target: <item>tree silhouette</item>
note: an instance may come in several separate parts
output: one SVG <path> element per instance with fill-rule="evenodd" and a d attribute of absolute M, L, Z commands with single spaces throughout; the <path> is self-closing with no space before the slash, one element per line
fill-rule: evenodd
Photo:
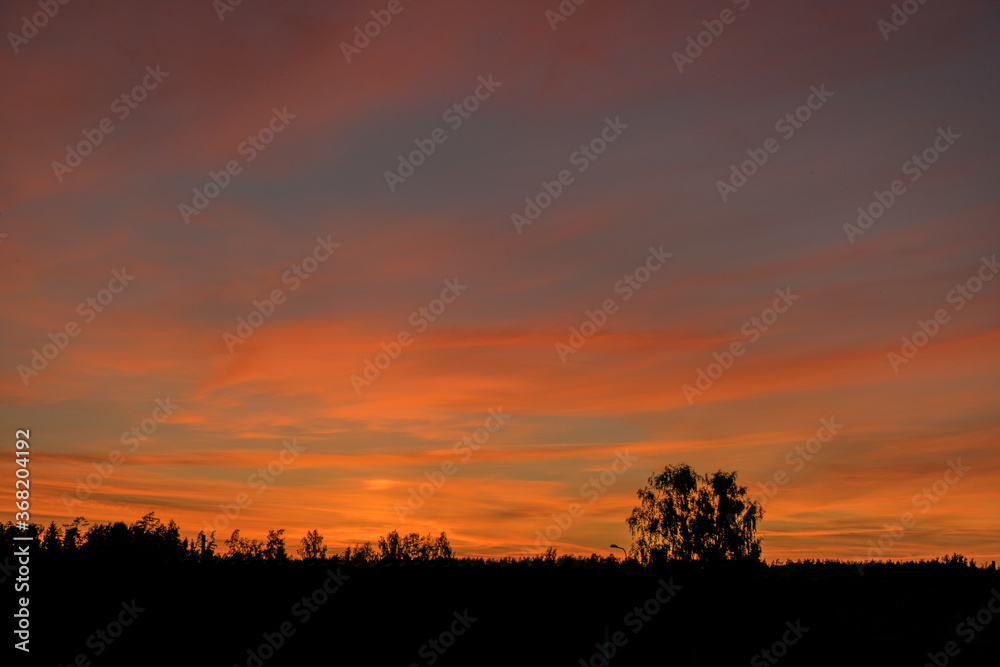
<path fill-rule="evenodd" d="M 63 536 L 61 528 L 53 520 L 45 532 L 44 537 L 41 543 L 41 548 L 48 551 L 57 551 L 61 548 Z"/>
<path fill-rule="evenodd" d="M 384 561 L 394 561 L 402 559 L 402 541 L 397 531 L 393 530 L 385 536 L 378 538 L 379 557 Z"/>
<path fill-rule="evenodd" d="M 78 515 L 70 524 L 62 524 L 66 529 L 63 541 L 63 549 L 70 551 L 76 551 L 85 542 L 84 533 L 84 528 L 89 524 L 84 517 Z"/>
<path fill-rule="evenodd" d="M 430 558 L 444 558 L 449 559 L 453 557 L 453 551 L 450 545 L 450 543 L 444 531 L 442 531 L 439 536 L 439 537 L 434 540 L 430 547 Z M 427 538 L 430 543 L 430 535 L 428 534 Z"/>
<path fill-rule="evenodd" d="M 297 552 L 302 559 L 321 559 L 325 558 L 327 548 L 323 543 L 323 538 L 316 529 L 312 531 L 308 531 L 305 537 L 301 541 Z"/>
<path fill-rule="evenodd" d="M 285 529 L 279 529 L 277 530 L 269 530 L 263 552 L 264 559 L 270 560 L 285 561 L 287 558 L 284 535 Z"/>
<path fill-rule="evenodd" d="M 161 522 L 159 518 L 155 516 L 155 511 L 148 512 L 132 525 L 131 529 L 137 533 L 143 533 L 156 534 L 161 525 Z"/>
<path fill-rule="evenodd" d="M 445 533 L 441 532 L 437 539 L 428 534 L 422 537 L 415 532 L 400 537 L 398 531 L 393 530 L 385 536 L 378 538 L 379 559 L 386 562 L 405 561 L 426 561 L 443 558 L 452 558 L 453 554 L 449 541 Z"/>
<path fill-rule="evenodd" d="M 346 547 L 343 556 L 344 562 L 356 565 L 372 563 L 378 560 L 377 554 L 370 541 L 363 544 L 356 544 L 352 552 L 351 546 Z"/>
<path fill-rule="evenodd" d="M 662 560 L 699 561 L 737 560 L 744 561 L 760 561 L 760 540 L 755 536 L 758 522 L 763 515 L 762 505 L 749 499 L 746 487 L 737 485 L 735 472 L 718 471 L 712 475 L 699 475 L 689 466 L 683 464 L 667 465 L 661 473 L 650 475 L 648 486 L 637 491 L 640 502 L 626 521 L 633 538 L 632 550 L 641 562 L 646 563 Z"/>
<path fill-rule="evenodd" d="M 216 531 L 212 531 L 210 536 L 203 531 L 199 531 L 192 548 L 192 552 L 196 552 L 199 558 L 203 561 L 211 561 L 215 556 L 214 552 L 216 547 L 216 542 L 215 537 Z"/>
<path fill-rule="evenodd" d="M 265 547 L 264 543 L 259 540 L 241 537 L 239 528 L 233 531 L 229 540 L 224 541 L 227 547 L 227 557 L 233 558 L 239 560 L 251 560 L 260 559 L 264 553 Z"/>

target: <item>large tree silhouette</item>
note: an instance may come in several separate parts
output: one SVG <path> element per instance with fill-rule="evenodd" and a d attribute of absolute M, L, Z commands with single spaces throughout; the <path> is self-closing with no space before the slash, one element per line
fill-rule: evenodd
<path fill-rule="evenodd" d="M 717 561 L 724 560 L 759 561 L 761 556 L 760 541 L 756 536 L 757 523 L 763 515 L 762 505 L 749 499 L 746 487 L 737 485 L 735 472 L 718 471 L 712 475 L 698 475 L 689 465 L 667 465 L 661 473 L 650 475 L 648 486 L 636 491 L 641 503 L 626 521 L 633 537 L 632 550 L 641 562 L 646 563 L 664 560 L 695 561 Z"/>

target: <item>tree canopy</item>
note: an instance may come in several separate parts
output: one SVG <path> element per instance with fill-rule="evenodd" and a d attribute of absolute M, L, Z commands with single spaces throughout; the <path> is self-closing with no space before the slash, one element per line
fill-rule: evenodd
<path fill-rule="evenodd" d="M 307 531 L 306 536 L 302 538 L 297 552 L 303 560 L 321 559 L 325 558 L 327 550 L 323 538 L 318 532 L 318 530 Z"/>
<path fill-rule="evenodd" d="M 718 471 L 712 475 L 699 475 L 690 466 L 683 464 L 667 465 L 661 473 L 650 475 L 648 486 L 636 491 L 640 502 L 626 521 L 633 538 L 632 551 L 642 563 L 664 560 L 695 561 L 759 561 L 761 556 L 760 539 L 756 537 L 757 524 L 763 515 L 762 505 L 750 499 L 746 487 L 737 485 L 736 472 Z"/>

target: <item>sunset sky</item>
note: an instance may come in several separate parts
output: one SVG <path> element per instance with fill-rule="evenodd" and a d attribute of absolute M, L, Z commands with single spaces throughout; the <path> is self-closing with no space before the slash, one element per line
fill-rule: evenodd
<path fill-rule="evenodd" d="M 956 551 L 987 562 L 1000 557 L 1000 345 L 1000 250 L 999 3 L 927 1 L 896 28 L 890 1 L 585 2 L 557 21 L 559 2 L 243 2 L 224 11 L 208 0 L 157 3 L 69 2 L 36 30 L 25 25 L 39 5 L 19 0 L 0 6 L 3 150 L 0 160 L 0 359 L 0 422 L 11 453 L 15 429 L 31 428 L 32 522 L 133 521 L 152 509 L 191 536 L 215 520 L 220 544 L 235 529 L 252 538 L 285 527 L 291 550 L 308 529 L 318 529 L 333 552 L 392 531 L 447 534 L 460 555 L 523 555 L 547 528 L 559 553 L 604 554 L 631 541 L 625 522 L 650 474 L 682 461 L 701 473 L 732 469 L 766 507 L 761 529 L 764 558 L 864 558 L 882 536 L 884 558 L 928 558 Z M 397 510 L 430 478 L 444 482 L 410 514 Z M 354 30 L 387 15 L 392 19 L 365 43 Z M 435 150 L 411 171 L 399 163 L 422 145 Z M 568 526 L 551 528 L 574 502 L 584 509 Z M 251 501 L 229 520 L 219 513 L 242 494 Z M 0 493 L 12 521 L 13 473 Z M 859 207 L 876 212 L 885 212 L 859 228 Z M 885 537 L 908 511 L 916 520 Z M 281 470 L 266 483 L 256 470 Z"/>

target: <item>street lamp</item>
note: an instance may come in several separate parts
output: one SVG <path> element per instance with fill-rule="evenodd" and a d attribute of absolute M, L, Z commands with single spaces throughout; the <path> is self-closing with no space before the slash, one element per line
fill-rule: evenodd
<path fill-rule="evenodd" d="M 610 548 L 617 549 L 621 549 L 625 555 L 625 559 L 627 562 L 628 558 L 628 557 L 627 553 L 625 549 L 616 544 L 612 544 L 611 543 Z"/>

